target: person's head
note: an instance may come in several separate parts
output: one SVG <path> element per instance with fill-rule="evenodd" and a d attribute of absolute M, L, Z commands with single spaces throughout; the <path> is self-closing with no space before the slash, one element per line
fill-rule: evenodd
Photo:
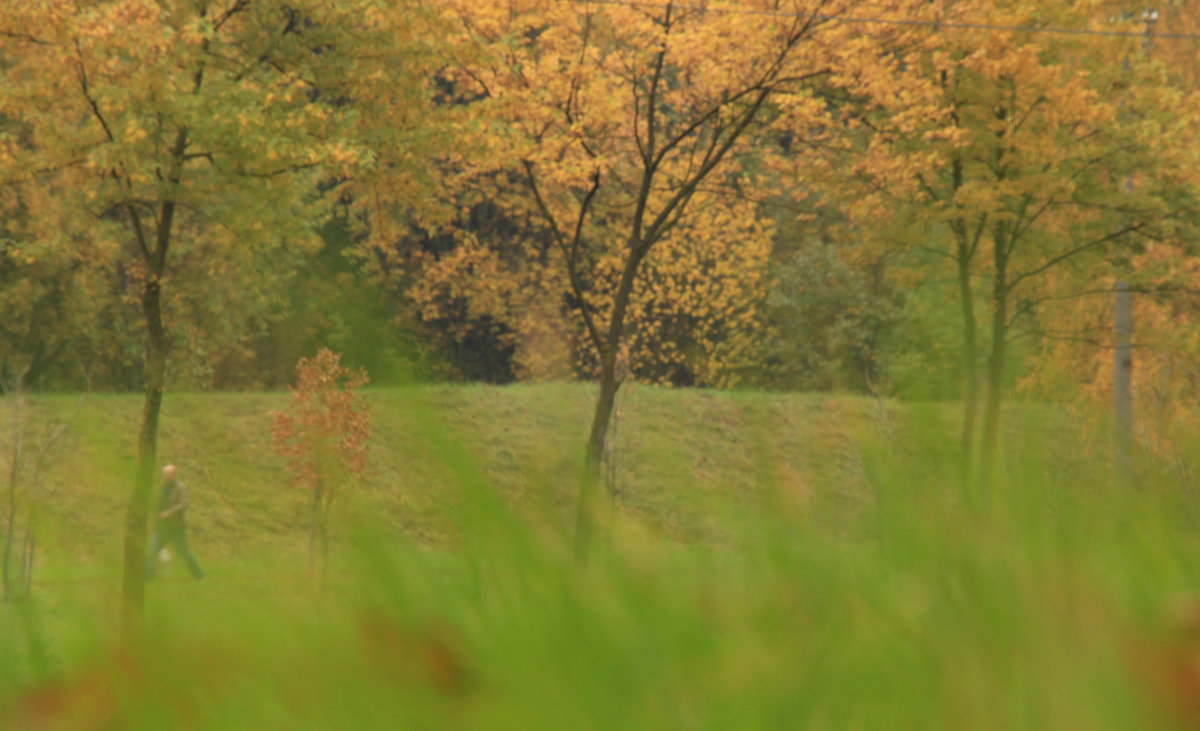
<path fill-rule="evenodd" d="M 169 464 L 164 466 L 162 472 L 162 477 L 164 482 L 170 482 L 177 479 L 177 469 L 174 464 Z"/>

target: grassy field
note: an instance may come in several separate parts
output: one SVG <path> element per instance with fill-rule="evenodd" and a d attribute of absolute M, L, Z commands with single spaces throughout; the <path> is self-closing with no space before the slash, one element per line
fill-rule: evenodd
<path fill-rule="evenodd" d="M 1121 729 L 1186 727 L 1200 720 L 1200 610 L 1190 597 L 1200 584 L 1200 546 L 1193 495 L 1167 471 L 1144 459 L 1136 494 L 1111 488 L 1104 421 L 1057 405 L 1014 404 L 1006 421 L 1004 474 L 984 509 L 967 510 L 955 477 L 956 409 L 950 404 L 896 404 L 858 398 L 637 388 L 624 397 L 618 429 L 616 518 L 587 569 L 574 565 L 569 551 L 577 480 L 593 390 L 580 384 L 504 387 L 465 386 L 366 391 L 374 413 L 371 474 L 340 503 L 331 568 L 324 582 L 307 578 L 307 503 L 270 450 L 270 412 L 286 404 L 283 394 L 168 394 L 163 413 L 159 460 L 176 462 L 191 489 L 190 540 L 210 578 L 193 583 L 179 567 L 149 587 L 143 644 L 119 649 L 115 642 L 122 514 L 140 410 L 139 397 L 94 395 L 74 422 L 73 437 L 55 461 L 39 526 L 44 539 L 31 600 L 0 606 L 0 728 L 100 729 L 489 728 Z M 50 395 L 34 402 L 41 416 L 71 412 L 76 398 Z"/>

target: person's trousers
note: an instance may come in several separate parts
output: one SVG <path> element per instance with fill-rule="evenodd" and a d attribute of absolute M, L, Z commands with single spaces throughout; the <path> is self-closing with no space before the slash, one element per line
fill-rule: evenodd
<path fill-rule="evenodd" d="M 171 547 L 176 554 L 183 557 L 195 579 L 203 579 L 205 575 L 188 546 L 187 542 L 185 525 L 175 525 L 159 524 L 155 529 L 152 536 L 147 561 L 145 574 L 147 579 L 154 578 L 159 554 L 164 547 Z"/>

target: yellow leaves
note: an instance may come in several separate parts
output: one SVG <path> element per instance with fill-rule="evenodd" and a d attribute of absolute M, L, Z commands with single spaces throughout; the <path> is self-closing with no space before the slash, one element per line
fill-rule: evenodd
<path fill-rule="evenodd" d="M 757 356 L 757 347 L 762 337 L 759 308 L 765 286 L 771 246 L 771 230 L 757 220 L 753 206 L 744 202 L 733 205 L 716 197 L 706 196 L 697 202 L 697 214 L 653 251 L 643 267 L 631 307 L 631 345 L 624 353 L 625 366 L 638 374 L 668 373 L 681 368 L 693 374 L 696 384 L 727 385 L 736 380 L 736 374 Z M 621 260 L 614 256 L 613 265 Z"/>
<path fill-rule="evenodd" d="M 149 134 L 142 126 L 140 122 L 137 118 L 130 118 L 126 124 L 124 132 L 124 141 L 128 144 L 134 144 L 147 138 Z"/>
<path fill-rule="evenodd" d="M 960 211 L 969 211 L 972 218 L 979 212 L 990 212 L 996 209 L 1004 194 L 1009 191 L 1001 190 L 997 181 L 983 180 L 970 180 L 961 185 L 953 194 L 950 202 Z"/>

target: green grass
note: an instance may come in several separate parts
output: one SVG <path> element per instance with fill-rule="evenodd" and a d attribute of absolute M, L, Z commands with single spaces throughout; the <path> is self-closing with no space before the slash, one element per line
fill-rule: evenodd
<path fill-rule="evenodd" d="M 159 455 L 179 465 L 192 490 L 190 541 L 211 578 L 194 584 L 180 570 L 148 588 L 144 644 L 118 651 L 115 639 L 121 520 L 141 400 L 130 396 L 93 396 L 75 426 L 75 438 L 57 461 L 42 524 L 46 539 L 32 600 L 0 607 L 0 727 L 261 729 L 418 728 L 1120 729 L 1169 727 L 1173 705 L 1167 694 L 1181 641 L 1170 608 L 1200 586 L 1200 549 L 1192 498 L 1149 460 L 1141 465 L 1144 486 L 1134 495 L 1109 488 L 1105 425 L 1055 405 L 1013 405 L 1006 421 L 1004 471 L 985 511 L 967 510 L 955 480 L 956 410 L 948 404 L 885 404 L 849 397 L 636 389 L 625 400 L 618 428 L 618 515 L 586 570 L 569 556 L 576 486 L 593 390 L 576 384 L 505 387 L 433 387 L 367 391 L 375 415 L 371 475 L 342 505 L 329 576 L 324 583 L 306 578 L 306 505 L 269 449 L 270 411 L 286 403 L 283 394 L 168 394 L 164 409 Z M 66 413 L 75 401 L 67 396 L 38 399 L 39 414 Z"/>

